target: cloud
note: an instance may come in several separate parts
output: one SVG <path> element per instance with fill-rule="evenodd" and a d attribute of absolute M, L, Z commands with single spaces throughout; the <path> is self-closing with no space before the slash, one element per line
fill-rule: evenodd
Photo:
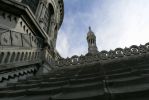
<path fill-rule="evenodd" d="M 105 4 L 101 7 L 103 7 L 102 10 L 98 11 L 99 7 L 95 6 L 94 13 L 95 15 L 93 16 L 101 16 L 101 12 L 103 17 L 99 18 L 99 20 L 95 17 L 96 18 L 93 20 L 98 20 L 94 23 L 99 27 L 94 30 L 98 33 L 97 36 L 97 43 L 99 49 L 100 47 L 100 50 L 104 49 L 108 50 L 110 49 L 114 49 L 118 47 L 122 47 L 129 46 L 134 44 L 139 45 L 140 43 L 144 44 L 149 41 L 148 40 L 147 38 L 149 35 L 148 36 L 149 31 L 148 26 L 149 28 L 149 1 L 147 0 L 113 0 L 113 2 L 109 2 L 109 0 L 106 0 Z M 100 20 L 101 19 L 103 20 Z"/>
<path fill-rule="evenodd" d="M 114 49 L 118 47 L 122 47 L 123 48 L 126 46 L 144 44 L 149 41 L 148 36 L 149 38 L 149 0 L 72 0 L 70 3 L 70 0 L 64 0 L 65 2 L 65 16 L 63 24 L 59 32 L 59 34 L 57 42 L 57 48 L 61 55 L 64 57 L 75 55 L 78 55 L 87 53 L 87 48 L 86 34 L 88 31 L 88 25 L 92 26 L 92 30 L 95 32 L 97 40 L 97 46 L 99 51 L 103 50 L 107 50 Z M 64 41 L 65 39 L 67 46 L 61 46 L 65 44 L 65 42 L 61 42 L 59 41 Z"/>
<path fill-rule="evenodd" d="M 62 33 L 58 35 L 58 39 L 59 37 L 60 39 L 57 43 L 56 47 L 58 51 L 61 55 L 63 57 L 67 57 L 67 54 L 68 56 L 70 46 L 69 45 L 68 39 L 65 33 L 61 32 Z"/>

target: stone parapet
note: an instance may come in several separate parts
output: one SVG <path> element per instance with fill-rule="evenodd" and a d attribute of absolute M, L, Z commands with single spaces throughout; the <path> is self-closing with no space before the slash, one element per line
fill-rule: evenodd
<path fill-rule="evenodd" d="M 148 54 L 149 52 L 149 43 L 144 44 L 146 45 L 139 45 L 141 46 L 133 45 L 128 48 L 126 46 L 124 49 L 120 48 L 115 48 L 117 49 L 108 51 L 104 50 L 94 55 L 90 54 L 78 56 L 73 56 L 70 58 L 62 59 L 58 59 L 60 60 L 56 62 L 56 66 L 63 67 L 63 66 L 78 65 L 91 63 L 96 62 L 103 62 L 107 63 L 106 62 L 118 60 L 123 58 L 124 59 L 128 59 L 130 58 L 131 60 L 131 57 L 135 57 L 140 56 L 146 54 Z"/>

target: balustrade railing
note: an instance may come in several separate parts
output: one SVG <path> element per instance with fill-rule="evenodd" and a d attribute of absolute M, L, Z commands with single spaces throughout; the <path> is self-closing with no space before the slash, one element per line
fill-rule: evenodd
<path fill-rule="evenodd" d="M 144 44 L 146 45 L 141 45 L 139 46 L 133 45 L 128 48 L 126 46 L 124 49 L 120 48 L 115 48 L 117 49 L 108 51 L 104 50 L 96 54 L 92 55 L 91 54 L 78 56 L 73 56 L 70 58 L 63 59 L 59 59 L 59 60 L 55 62 L 55 65 L 59 67 L 67 66 L 76 65 L 82 64 L 86 64 L 94 62 L 106 61 L 107 60 L 117 59 L 121 58 L 126 57 L 137 55 L 141 55 L 149 53 L 149 43 Z"/>

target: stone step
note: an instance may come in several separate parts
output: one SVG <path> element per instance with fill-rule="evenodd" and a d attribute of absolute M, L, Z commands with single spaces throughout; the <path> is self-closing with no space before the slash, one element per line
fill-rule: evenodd
<path fill-rule="evenodd" d="M 132 70 L 129 68 L 122 68 L 120 69 L 112 70 L 108 71 L 104 70 L 106 71 L 106 75 L 116 74 L 120 73 L 129 72 Z"/>
<path fill-rule="evenodd" d="M 86 73 L 87 74 L 96 73 L 100 72 L 100 70 L 96 68 L 95 69 L 91 68 L 86 68 L 80 72 L 79 73 L 80 75 Z"/>
<path fill-rule="evenodd" d="M 40 96 L 34 95 L 36 96 L 22 96 L 14 97 L 10 97 L 0 98 L 0 100 L 49 100 L 50 96 L 48 95 L 38 95 Z"/>
<path fill-rule="evenodd" d="M 140 64 L 135 67 L 135 68 L 140 69 L 149 69 L 149 64 Z"/>
<path fill-rule="evenodd" d="M 0 89 L 3 90 L 5 89 L 6 91 L 6 89 L 11 90 L 26 89 L 38 87 L 43 87 L 41 88 L 48 87 L 60 87 L 66 84 L 66 81 L 61 81 L 57 82 L 45 82 L 31 83 L 26 83 L 14 84 L 11 86 L 5 88 L 3 89 L 4 88 Z"/>
<path fill-rule="evenodd" d="M 36 79 L 32 79 L 21 81 L 23 82 L 27 81 L 32 83 L 37 82 L 44 82 L 42 81 L 47 82 L 52 82 L 63 81 L 67 79 L 66 77 L 62 77 L 56 78 L 52 77 L 50 78 L 46 78 Z M 20 82 L 20 81 L 19 80 L 19 82 Z"/>
<path fill-rule="evenodd" d="M 149 84 L 142 84 L 138 85 L 134 85 L 130 86 L 129 85 L 122 87 L 115 88 L 114 86 L 114 88 L 110 87 L 109 90 L 111 94 L 115 97 L 117 97 L 113 100 L 117 100 L 120 99 L 121 100 L 122 97 L 123 99 L 124 100 L 128 100 L 125 98 L 130 97 L 128 98 L 132 98 L 136 97 L 134 98 L 141 97 L 149 97 L 148 92 L 149 94 Z M 143 99 L 138 99 L 141 100 Z M 116 99 L 117 98 L 119 99 Z"/>
<path fill-rule="evenodd" d="M 94 82 L 96 83 L 92 83 L 88 84 L 90 83 L 86 84 L 88 83 L 84 84 L 72 84 L 74 85 L 70 84 L 66 85 L 62 88 L 63 90 L 63 92 L 74 92 L 79 91 L 77 92 L 81 91 L 85 91 L 95 89 L 102 89 L 103 90 L 104 89 L 103 84 L 103 82 Z"/>
<path fill-rule="evenodd" d="M 118 82 L 124 82 L 134 80 L 140 78 L 139 76 L 133 76 L 129 77 L 119 78 L 109 79 L 105 80 L 109 83 Z"/>
<path fill-rule="evenodd" d="M 13 86 L 19 84 L 31 84 L 43 82 L 48 82 L 55 83 L 59 82 L 64 81 L 67 79 L 65 78 L 59 78 L 61 79 L 55 78 L 50 78 L 46 79 L 43 79 L 39 80 L 35 79 L 23 80 L 19 81 L 16 83 L 8 83 L 8 86 Z"/>
<path fill-rule="evenodd" d="M 108 75 L 106 75 L 107 80 L 108 79 L 114 79 L 119 78 L 117 79 L 124 78 L 132 76 L 139 76 L 140 74 L 140 72 L 136 71 L 132 71 L 130 72 L 126 72 L 114 74 Z"/>
<path fill-rule="evenodd" d="M 149 69 L 140 69 L 140 73 L 143 75 L 145 75 L 149 74 Z"/>
<path fill-rule="evenodd" d="M 64 80 L 62 81 L 67 80 L 69 79 L 65 77 L 54 78 L 53 77 L 49 78 L 45 79 L 47 78 L 43 79 L 45 78 L 38 79 L 40 78 L 33 78 L 26 81 L 27 80 L 18 81 L 22 83 L 23 82 L 30 82 L 31 83 L 44 81 L 47 82 L 54 82 Z M 90 74 L 82 75 L 76 75 L 78 76 L 75 75 L 70 78 L 72 79 L 86 79 L 90 78 L 88 79 L 93 78 L 94 80 L 95 77 L 99 77 L 98 73 L 94 74 Z"/>
<path fill-rule="evenodd" d="M 99 81 L 95 82 L 85 83 L 79 84 L 75 84 L 71 83 L 67 86 L 69 86 L 73 88 L 83 87 L 86 86 L 84 87 L 95 85 L 102 85 L 104 83 L 101 81 L 97 82 Z"/>
<path fill-rule="evenodd" d="M 80 79 L 81 78 L 92 77 L 101 76 L 102 74 L 101 75 L 98 71 L 98 73 L 94 73 L 86 74 L 77 74 L 76 77 Z"/>
<path fill-rule="evenodd" d="M 99 99 L 104 100 L 104 91 L 103 87 L 98 84 L 93 84 L 89 86 L 80 87 L 72 86 L 68 86 L 64 88 L 62 89 L 64 89 L 62 93 L 58 94 L 55 95 L 51 97 L 52 99 L 53 100 L 97 100 Z"/>
<path fill-rule="evenodd" d="M 126 63 L 120 64 L 122 63 L 115 64 L 111 63 L 113 64 L 104 65 L 103 68 L 104 71 L 105 69 L 105 72 L 109 72 L 121 70 L 121 71 L 126 70 L 128 70 L 132 68 L 133 67 L 128 65 L 130 64 L 124 64 Z"/>
<path fill-rule="evenodd" d="M 148 83 L 149 85 L 149 77 L 137 77 L 139 78 L 134 78 L 124 81 L 115 81 L 111 82 L 113 81 L 109 82 L 107 81 L 108 86 L 111 87 L 115 88 L 120 87 L 131 86 L 136 85 L 147 84 Z"/>
<path fill-rule="evenodd" d="M 0 98 L 5 97 L 13 97 L 11 96 L 15 97 L 20 96 L 25 94 L 26 90 L 24 89 L 20 90 L 14 90 L 16 91 L 10 90 L 6 90 L 0 91 Z"/>
<path fill-rule="evenodd" d="M 62 90 L 61 89 L 63 88 L 59 87 L 43 87 L 45 88 L 41 87 L 37 87 L 33 88 L 33 87 L 29 89 L 22 89 L 16 90 L 18 89 L 14 90 L 6 90 L 0 91 L 0 98 L 5 97 L 14 97 L 28 95 L 28 96 L 33 95 L 46 95 L 44 94 L 53 95 L 60 93 Z"/>
<path fill-rule="evenodd" d="M 98 82 L 103 80 L 103 77 L 97 76 L 95 77 L 84 78 L 78 79 L 70 79 L 69 83 L 70 82 L 72 84 L 78 84 L 87 83 Z"/>
<path fill-rule="evenodd" d="M 35 77 L 27 79 L 28 80 L 43 80 L 41 81 L 49 80 L 54 81 L 66 79 L 66 77 L 60 77 L 62 76 L 58 77 L 51 77 L 47 76 L 49 77 Z"/>
<path fill-rule="evenodd" d="M 104 98 L 106 98 L 103 91 L 101 90 L 92 90 L 88 91 L 84 91 L 69 93 L 63 93 L 55 95 L 51 97 L 51 100 L 107 100 Z"/>

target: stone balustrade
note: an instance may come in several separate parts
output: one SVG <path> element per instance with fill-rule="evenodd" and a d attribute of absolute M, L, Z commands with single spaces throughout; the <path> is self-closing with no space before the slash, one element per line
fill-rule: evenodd
<path fill-rule="evenodd" d="M 106 50 L 101 51 L 94 55 L 88 54 L 84 56 L 83 55 L 79 56 L 75 56 L 77 55 L 70 57 L 72 58 L 60 59 L 59 60 L 55 62 L 55 65 L 59 67 L 68 66 L 74 65 L 85 64 L 93 62 L 97 62 L 109 60 L 122 58 L 136 55 L 142 55 L 148 53 L 149 53 L 149 43 L 144 44 L 146 45 L 139 45 L 141 46 L 133 45 L 128 48 L 126 46 L 124 49 L 120 48 L 116 48 L 115 50 L 106 51 Z"/>
<path fill-rule="evenodd" d="M 15 67 L 23 65 L 28 65 L 32 63 L 32 64 L 35 63 L 40 63 L 42 59 L 41 58 L 42 54 L 41 50 L 35 49 L 31 50 L 12 50 L 14 51 L 6 50 L 0 51 L 0 66 L 5 66 L 4 68 L 14 67 L 11 65 L 15 65 L 13 66 Z M 0 68 L 3 69 L 3 67 Z"/>

